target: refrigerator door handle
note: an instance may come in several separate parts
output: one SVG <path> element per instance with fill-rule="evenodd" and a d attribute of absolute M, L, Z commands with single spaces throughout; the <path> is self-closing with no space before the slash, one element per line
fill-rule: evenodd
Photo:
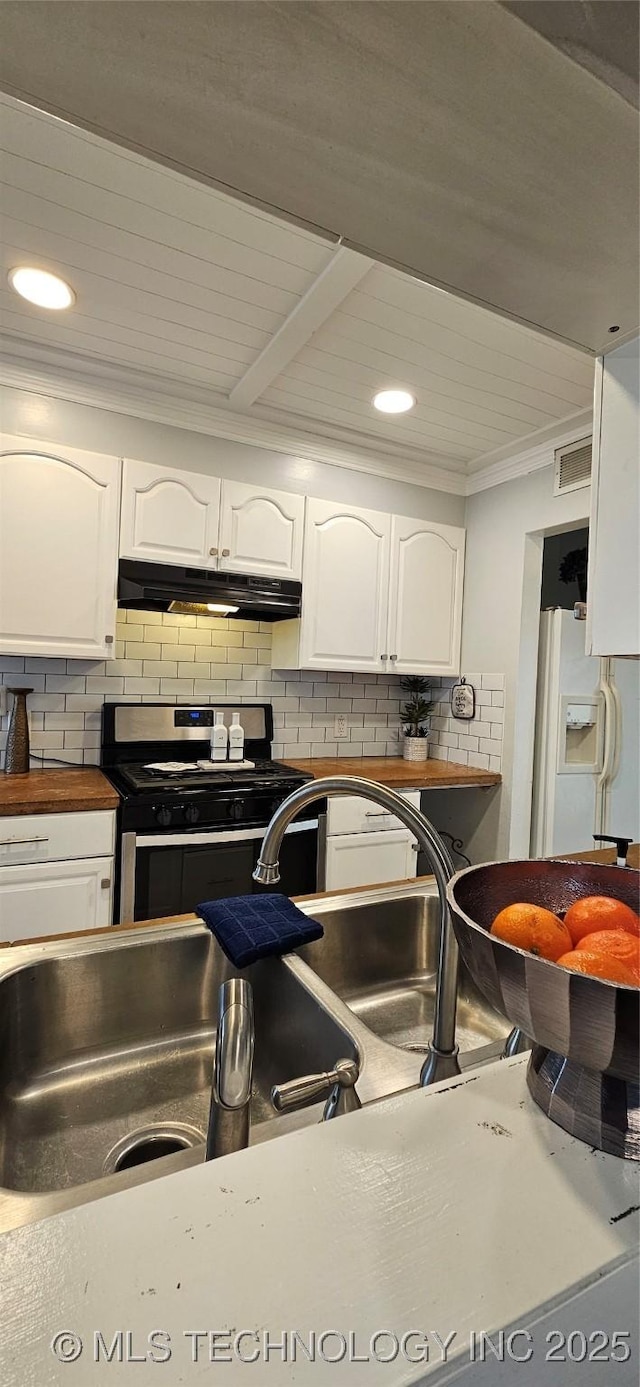
<path fill-rule="evenodd" d="M 618 708 L 612 687 L 611 674 L 611 663 L 609 659 L 602 659 L 600 665 L 600 689 L 604 705 L 604 737 L 602 769 L 596 780 L 595 824 L 594 829 L 596 833 L 604 833 L 607 827 L 607 796 L 614 770 L 616 754 L 616 716 Z"/>

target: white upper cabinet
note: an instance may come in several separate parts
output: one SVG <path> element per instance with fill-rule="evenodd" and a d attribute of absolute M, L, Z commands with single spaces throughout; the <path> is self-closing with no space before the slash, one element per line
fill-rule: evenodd
<path fill-rule="evenodd" d="M 392 519 L 388 649 L 390 663 L 395 673 L 454 675 L 459 669 L 463 584 L 465 531 L 460 529 L 394 515 Z"/>
<path fill-rule="evenodd" d="M 222 496 L 219 537 L 220 565 L 221 570 L 269 575 L 279 578 L 300 580 L 302 572 L 302 557 L 305 497 L 291 493 L 224 480 L 222 484 Z"/>
<path fill-rule="evenodd" d="M 99 659 L 111 653 L 115 634 L 120 462 L 115 458 L 21 438 L 0 435 L 0 654 Z"/>
<path fill-rule="evenodd" d="M 124 461 L 120 546 L 121 557 L 160 563 L 210 568 L 217 568 L 221 484 L 218 478 L 128 459 Z"/>
<path fill-rule="evenodd" d="M 640 654 L 640 547 L 638 543 L 638 517 L 640 513 L 640 381 L 639 338 L 614 350 L 596 364 L 587 618 L 587 654 L 599 656 L 636 656 Z"/>
<path fill-rule="evenodd" d="M 313 499 L 308 501 L 305 540 L 300 659 L 303 668 L 378 671 L 386 667 L 388 652 L 386 644 L 390 530 L 391 517 L 382 513 Z M 279 626 L 275 626 L 276 641 Z"/>
<path fill-rule="evenodd" d="M 311 499 L 307 503 L 304 550 L 302 619 L 274 625 L 272 652 L 273 668 L 290 668 L 448 675 L 459 671 L 465 533 L 462 529 Z"/>

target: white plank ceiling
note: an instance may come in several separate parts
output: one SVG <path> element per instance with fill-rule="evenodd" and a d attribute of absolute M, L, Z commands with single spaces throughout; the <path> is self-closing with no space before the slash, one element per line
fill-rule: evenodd
<path fill-rule="evenodd" d="M 207 390 L 213 405 L 379 451 L 385 448 L 457 473 L 468 473 L 513 445 L 514 453 L 551 426 L 578 414 L 592 404 L 593 361 L 589 356 L 346 249 L 7 98 L 0 98 L 2 242 L 1 325 L 5 349 L 15 355 L 26 347 L 106 364 L 153 376 L 176 394 L 186 385 Z M 49 268 L 70 281 L 78 298 L 73 310 L 55 315 L 26 304 L 7 286 L 7 271 L 21 262 Z M 376 413 L 371 402 L 374 392 L 391 384 L 409 387 L 419 402 L 411 414 L 393 418 Z"/>

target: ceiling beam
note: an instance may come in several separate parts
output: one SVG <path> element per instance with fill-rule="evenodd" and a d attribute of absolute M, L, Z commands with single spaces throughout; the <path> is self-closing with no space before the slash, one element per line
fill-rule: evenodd
<path fill-rule="evenodd" d="M 364 277 L 375 262 L 371 259 L 339 245 L 330 260 L 274 335 L 230 392 L 229 399 L 234 406 L 243 409 L 249 408 L 281 373 Z"/>

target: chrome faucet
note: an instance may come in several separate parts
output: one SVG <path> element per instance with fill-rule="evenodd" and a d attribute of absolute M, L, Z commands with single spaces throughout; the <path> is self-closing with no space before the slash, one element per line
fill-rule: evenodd
<path fill-rule="evenodd" d="M 356 795 L 374 802 L 396 815 L 415 836 L 433 871 L 439 895 L 441 924 L 433 1032 L 419 1080 L 423 1086 L 459 1074 L 458 1049 L 455 1039 L 458 961 L 458 946 L 450 920 L 445 888 L 455 871 L 448 851 L 434 828 L 426 818 L 396 792 L 375 782 L 351 776 L 334 776 L 309 782 L 292 793 L 276 810 L 266 830 L 253 878 L 257 882 L 265 885 L 276 884 L 279 879 L 278 856 L 285 831 L 297 813 L 316 800 L 343 795 Z"/>
<path fill-rule="evenodd" d="M 254 1048 L 254 1021 L 252 988 L 245 979 L 234 978 L 221 985 L 219 992 L 218 1022 L 211 1098 L 205 1156 L 209 1160 L 238 1151 L 248 1146 L 250 1130 L 250 1109 Z"/>

